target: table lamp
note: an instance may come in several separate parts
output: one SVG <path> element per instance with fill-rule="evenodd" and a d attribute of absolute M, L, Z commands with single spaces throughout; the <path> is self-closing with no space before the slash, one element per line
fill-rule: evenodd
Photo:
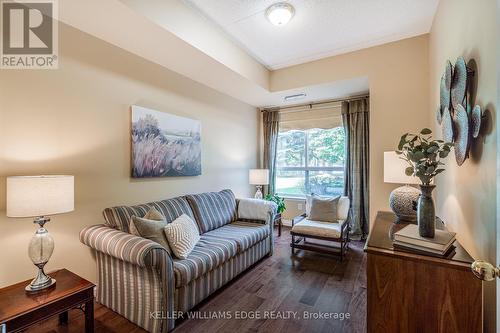
<path fill-rule="evenodd" d="M 35 222 L 39 227 L 29 244 L 28 253 L 31 260 L 38 269 L 37 275 L 25 289 L 29 292 L 35 292 L 50 287 L 57 282 L 45 274 L 44 269 L 45 264 L 49 261 L 54 249 L 54 241 L 52 237 L 44 227 L 45 223 L 50 221 L 49 215 L 59 214 L 69 212 L 74 210 L 74 177 L 63 175 L 51 175 L 49 176 L 17 176 L 7 177 L 7 205 L 6 209 L 7 217 L 15 217 L 20 218 L 33 217 Z"/>
<path fill-rule="evenodd" d="M 264 185 L 268 185 L 269 183 L 269 170 L 267 169 L 250 169 L 249 172 L 249 183 L 252 185 L 256 185 L 257 190 L 254 196 L 254 198 L 258 199 L 262 199 L 263 197 L 262 190 L 262 186 Z"/>
<path fill-rule="evenodd" d="M 414 176 L 407 176 L 405 173 L 405 169 L 409 166 L 407 162 L 403 160 L 394 151 L 384 152 L 384 182 L 389 183 L 406 184 L 391 191 L 389 201 L 390 207 L 400 221 L 416 222 L 416 210 L 413 209 L 413 202 L 416 202 L 421 192 L 409 184 L 419 184 L 418 178 Z"/>

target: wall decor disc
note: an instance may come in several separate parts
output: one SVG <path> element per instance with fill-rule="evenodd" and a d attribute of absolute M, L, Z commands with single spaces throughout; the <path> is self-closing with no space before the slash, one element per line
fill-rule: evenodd
<path fill-rule="evenodd" d="M 445 71 L 443 76 L 445 80 L 445 86 L 448 91 L 450 91 L 452 82 L 453 74 L 453 68 L 451 63 L 448 59 L 445 67 Z"/>
<path fill-rule="evenodd" d="M 464 100 L 466 94 L 467 82 L 467 67 L 465 61 L 463 57 L 458 57 L 455 64 L 452 82 L 451 91 L 451 100 L 453 108 L 456 109 L 458 104 L 462 104 Z"/>
<path fill-rule="evenodd" d="M 453 118 L 454 127 L 456 132 L 455 135 L 455 144 L 454 148 L 457 165 L 461 166 L 465 160 L 468 156 L 469 140 L 469 121 L 467 113 L 464 107 L 460 104 L 458 104 L 455 110 Z"/>
<path fill-rule="evenodd" d="M 454 135 L 453 130 L 453 124 L 451 116 L 449 109 L 446 106 L 442 115 L 442 128 L 443 140 L 446 142 L 453 142 Z"/>
<path fill-rule="evenodd" d="M 481 125 L 481 109 L 479 105 L 477 105 L 472 109 L 471 116 L 471 129 L 473 139 L 478 137 Z"/>
<path fill-rule="evenodd" d="M 440 106 L 439 105 L 436 111 L 436 119 L 438 124 L 441 125 L 442 121 L 442 107 Z"/>
<path fill-rule="evenodd" d="M 441 79 L 440 88 L 440 100 L 441 108 L 443 111 L 445 107 L 450 107 L 450 89 L 446 87 L 446 80 L 445 75 L 447 74 L 444 74 Z"/>

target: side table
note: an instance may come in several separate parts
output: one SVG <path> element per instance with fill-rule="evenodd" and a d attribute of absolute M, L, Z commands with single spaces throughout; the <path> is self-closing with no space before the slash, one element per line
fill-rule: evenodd
<path fill-rule="evenodd" d="M 278 213 L 275 217 L 274 221 L 274 225 L 278 225 L 278 236 L 281 236 L 282 230 L 282 217 L 281 213 Z"/>
<path fill-rule="evenodd" d="M 68 324 L 68 310 L 79 307 L 85 312 L 85 333 L 94 333 L 94 284 L 65 269 L 62 269 L 48 274 L 57 281 L 55 285 L 47 289 L 34 293 L 29 293 L 24 290 L 25 286 L 29 284 L 31 280 L 24 281 L 4 288 L 0 289 L 0 332 L 4 333 L 17 332 L 21 331 L 52 316 L 59 315 L 59 324 Z"/>

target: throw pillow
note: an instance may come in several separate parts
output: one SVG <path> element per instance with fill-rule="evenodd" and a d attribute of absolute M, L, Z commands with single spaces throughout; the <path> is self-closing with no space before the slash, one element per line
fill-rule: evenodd
<path fill-rule="evenodd" d="M 149 220 L 160 221 L 164 221 L 166 220 L 162 213 L 159 212 L 156 208 L 152 207 L 148 211 L 144 216 L 143 218 Z M 139 236 L 141 236 L 134 224 L 133 218 L 130 219 L 129 228 L 129 232 L 134 235 Z"/>
<path fill-rule="evenodd" d="M 306 216 L 308 216 L 310 215 L 311 205 L 312 196 L 315 196 L 315 193 L 311 193 L 310 195 L 306 195 Z"/>
<path fill-rule="evenodd" d="M 175 256 L 180 259 L 186 259 L 200 239 L 199 230 L 195 222 L 187 215 L 183 214 L 171 223 L 164 227 L 164 231 L 170 247 Z"/>
<path fill-rule="evenodd" d="M 323 198 L 313 195 L 311 197 L 310 213 L 308 217 L 309 220 L 317 221 L 332 222 L 337 222 L 337 208 L 340 196 L 332 198 Z"/>
<path fill-rule="evenodd" d="M 159 244 L 166 249 L 169 254 L 171 253 L 168 242 L 163 231 L 166 226 L 168 225 L 166 221 L 151 220 L 134 216 L 133 215 L 132 221 L 136 228 L 139 235 L 144 238 L 149 239 Z"/>

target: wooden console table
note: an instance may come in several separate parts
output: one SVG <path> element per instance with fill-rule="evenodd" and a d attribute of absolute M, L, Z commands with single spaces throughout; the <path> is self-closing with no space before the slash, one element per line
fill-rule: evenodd
<path fill-rule="evenodd" d="M 394 250 L 392 243 L 393 234 L 407 224 L 395 224 L 396 216 L 390 212 L 378 212 L 365 247 L 367 254 L 367 324 L 368 332 L 413 332 L 417 333 L 428 332 L 460 332 L 477 333 L 482 332 L 482 281 L 474 277 L 470 269 L 473 259 L 457 241 L 454 244 L 457 249 L 446 258 L 439 258 Z M 438 229 L 444 229 L 442 222 L 436 223 Z"/>
<path fill-rule="evenodd" d="M 68 310 L 79 307 L 85 312 L 85 333 L 92 333 L 94 330 L 94 297 L 93 290 L 95 285 L 88 281 L 65 269 L 63 269 L 47 274 L 56 279 L 56 285 L 47 289 L 34 293 L 27 293 L 24 288 L 29 284 L 31 280 L 24 281 L 11 286 L 0 289 L 0 333 L 18 332 L 55 315 L 59 315 L 59 324 L 68 324 Z"/>

